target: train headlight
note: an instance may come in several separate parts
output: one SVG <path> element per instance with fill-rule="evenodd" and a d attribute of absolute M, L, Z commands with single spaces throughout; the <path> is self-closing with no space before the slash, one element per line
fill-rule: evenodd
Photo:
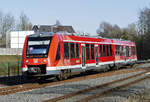
<path fill-rule="evenodd" d="M 26 64 L 27 63 L 30 61 L 26 60 Z"/>
<path fill-rule="evenodd" d="M 48 59 L 44 59 L 44 62 L 48 61 L 46 60 Z"/>

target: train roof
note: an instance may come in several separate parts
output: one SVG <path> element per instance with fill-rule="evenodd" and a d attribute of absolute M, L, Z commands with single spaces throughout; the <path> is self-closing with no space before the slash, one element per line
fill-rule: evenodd
<path fill-rule="evenodd" d="M 49 37 L 54 35 L 54 33 L 50 32 L 37 32 L 35 33 L 27 36 L 30 37 Z"/>
<path fill-rule="evenodd" d="M 59 36 L 63 36 L 64 40 L 68 40 L 68 36 L 69 37 L 73 40 L 71 41 L 75 40 L 78 41 L 76 40 L 84 41 L 97 42 L 101 42 L 99 41 L 104 42 L 104 41 L 109 43 L 111 42 L 112 43 L 117 43 L 115 44 L 119 43 L 117 44 L 121 43 L 128 44 L 132 44 L 133 45 L 134 44 L 135 46 L 135 43 L 128 40 L 118 39 L 104 38 L 100 36 L 85 36 L 73 33 L 61 32 L 54 33 L 52 32 L 37 32 L 34 34 L 32 34 L 27 37 L 50 37 L 55 35 Z"/>

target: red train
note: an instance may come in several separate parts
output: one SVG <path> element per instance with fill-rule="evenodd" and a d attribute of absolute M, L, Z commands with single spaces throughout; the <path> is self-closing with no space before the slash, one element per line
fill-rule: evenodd
<path fill-rule="evenodd" d="M 136 46 L 134 42 L 119 40 L 116 39 L 98 38 L 83 36 L 77 36 L 58 33 L 37 33 L 39 34 L 35 34 L 27 36 L 25 40 L 23 52 L 22 57 L 22 69 L 23 75 L 30 76 L 55 76 L 60 79 L 65 79 L 71 75 L 71 73 L 77 72 L 81 72 L 91 70 L 98 70 L 102 69 L 104 70 L 112 68 L 116 66 L 121 66 L 121 65 L 134 63 L 137 59 L 136 50 Z"/>

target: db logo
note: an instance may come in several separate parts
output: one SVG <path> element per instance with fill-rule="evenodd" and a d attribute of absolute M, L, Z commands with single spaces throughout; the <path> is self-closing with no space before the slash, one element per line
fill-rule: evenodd
<path fill-rule="evenodd" d="M 33 59 L 34 64 L 35 63 L 38 63 L 38 59 Z"/>

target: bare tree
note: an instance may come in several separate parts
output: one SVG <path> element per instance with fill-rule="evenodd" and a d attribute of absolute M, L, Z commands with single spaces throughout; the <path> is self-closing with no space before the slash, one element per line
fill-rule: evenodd
<path fill-rule="evenodd" d="M 13 17 L 10 13 L 6 14 L 2 13 L 4 12 L 0 12 L 0 33 L 1 37 L 0 42 L 1 47 L 5 47 L 6 43 L 6 36 L 7 32 L 8 32 L 14 29 L 15 25 L 15 21 L 14 16 Z"/>
<path fill-rule="evenodd" d="M 104 37 L 110 37 L 110 35 L 112 31 L 112 25 L 106 22 L 102 22 L 97 30 L 98 35 Z"/>
<path fill-rule="evenodd" d="M 117 25 L 112 25 L 106 22 L 102 22 L 97 30 L 98 35 L 102 36 L 103 37 L 116 38 L 120 38 L 122 33 L 122 32 L 121 28 Z"/>
<path fill-rule="evenodd" d="M 0 10 L 0 34 L 2 38 L 2 30 L 3 26 L 2 28 L 3 22 L 3 14 Z"/>
<path fill-rule="evenodd" d="M 32 30 L 32 24 L 29 19 L 26 15 L 27 14 L 21 13 L 20 18 L 20 25 L 19 23 L 20 30 Z"/>
<path fill-rule="evenodd" d="M 61 25 L 61 24 L 59 20 L 56 20 L 56 24 L 54 25 L 59 26 Z"/>
<path fill-rule="evenodd" d="M 138 32 L 139 38 L 137 42 L 138 49 L 137 49 L 138 51 L 139 56 L 140 54 L 140 59 L 149 59 L 150 57 L 150 53 L 149 55 L 150 49 L 149 45 L 150 46 L 149 40 L 150 42 L 150 8 L 143 8 L 145 9 L 141 10 L 139 17 L 138 24 L 138 28 L 139 34 Z"/>
<path fill-rule="evenodd" d="M 20 22 L 18 23 L 16 23 L 16 21 L 14 17 L 14 16 L 9 13 L 6 14 L 0 11 L 0 45 L 1 47 L 5 47 L 6 43 L 9 43 L 7 42 L 6 41 L 6 37 L 7 33 L 13 30 L 32 30 L 32 23 L 30 22 L 28 17 L 23 13 L 20 15 Z"/>
<path fill-rule="evenodd" d="M 6 14 L 3 19 L 2 29 L 2 33 L 4 37 L 6 33 L 6 32 L 12 30 L 13 30 L 13 29 L 15 25 L 15 20 L 13 16 L 9 14 Z"/>

